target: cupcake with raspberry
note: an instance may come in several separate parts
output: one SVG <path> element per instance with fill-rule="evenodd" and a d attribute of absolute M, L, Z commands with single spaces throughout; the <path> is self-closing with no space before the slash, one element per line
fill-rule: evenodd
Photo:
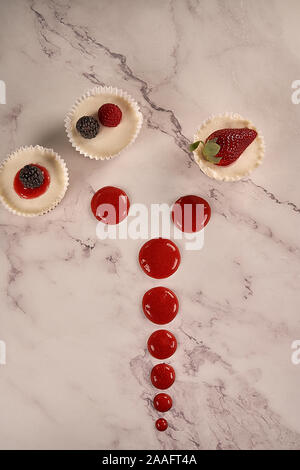
<path fill-rule="evenodd" d="M 64 160 L 56 153 L 51 149 L 44 148 L 40 146 L 22 147 L 9 156 L 0 166 L 0 199 L 3 205 L 10 211 L 16 215 L 30 217 L 44 214 L 55 208 L 63 198 L 67 189 L 69 182 L 68 171 Z"/>
<path fill-rule="evenodd" d="M 206 175 L 212 178 L 223 181 L 235 181 L 246 177 L 257 167 L 261 164 L 264 156 L 265 146 L 263 137 L 253 123 L 238 114 L 230 113 L 209 117 L 198 129 L 194 137 L 194 142 L 190 145 L 190 149 L 194 154 L 195 161 Z"/>
<path fill-rule="evenodd" d="M 118 155 L 135 141 L 141 128 L 143 119 L 137 103 L 125 91 L 110 87 L 96 87 L 89 91 L 76 101 L 71 110 L 67 115 L 65 119 L 65 126 L 68 137 L 73 147 L 83 155 L 90 158 L 100 160 L 109 159 Z"/>

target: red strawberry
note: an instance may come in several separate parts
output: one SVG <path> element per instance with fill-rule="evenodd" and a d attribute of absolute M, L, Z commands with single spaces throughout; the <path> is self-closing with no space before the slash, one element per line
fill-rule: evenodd
<path fill-rule="evenodd" d="M 230 129 L 224 129 L 218 130 L 214 132 L 207 138 L 206 143 L 213 140 L 215 142 L 220 146 L 220 149 L 216 155 L 216 159 L 220 159 L 218 163 L 215 163 L 219 166 L 227 166 L 231 164 L 239 158 L 240 156 L 256 137 L 257 133 L 254 129 L 244 128 L 234 129 L 228 128 Z"/>
<path fill-rule="evenodd" d="M 190 146 L 190 150 L 194 151 L 201 142 L 204 146 L 202 152 L 204 157 L 209 161 L 219 166 L 228 166 L 238 159 L 240 156 L 256 137 L 257 133 L 255 130 L 247 128 L 224 128 L 226 129 L 221 129 L 214 132 L 207 138 L 205 143 L 201 141 L 195 142 Z"/>
<path fill-rule="evenodd" d="M 101 124 L 108 127 L 116 127 L 120 122 L 122 118 L 122 112 L 120 108 L 116 105 L 111 103 L 106 103 L 99 108 L 98 113 L 98 117 Z"/>

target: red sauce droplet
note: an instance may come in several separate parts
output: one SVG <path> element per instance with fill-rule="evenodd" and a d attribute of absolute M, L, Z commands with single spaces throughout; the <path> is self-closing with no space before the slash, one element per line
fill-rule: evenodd
<path fill-rule="evenodd" d="M 91 209 L 95 217 L 100 221 L 106 224 L 113 225 L 118 224 L 127 217 L 129 211 L 130 203 L 129 199 L 126 193 L 122 190 L 118 188 L 110 186 L 106 186 L 98 190 L 94 195 L 91 201 Z"/>
<path fill-rule="evenodd" d="M 160 412 L 166 412 L 171 409 L 172 405 L 172 399 L 168 394 L 164 393 L 159 393 L 154 397 L 153 404 L 155 409 Z"/>
<path fill-rule="evenodd" d="M 174 354 L 177 348 L 177 341 L 174 335 L 170 332 L 162 329 L 163 330 L 158 330 L 152 333 L 148 340 L 148 344 L 147 342 L 149 352 L 152 356 L 158 359 L 164 359 L 168 358 Z"/>
<path fill-rule="evenodd" d="M 42 171 L 44 176 L 44 180 L 41 186 L 37 188 L 26 188 L 23 184 L 19 178 L 19 176 L 21 169 L 18 171 L 14 179 L 14 188 L 17 194 L 21 197 L 27 199 L 31 199 L 36 198 L 40 196 L 45 193 L 49 186 L 50 182 L 50 176 L 48 170 L 44 167 L 38 164 L 31 164 L 33 163 L 29 164 L 32 165 L 38 168 Z"/>
<path fill-rule="evenodd" d="M 151 381 L 153 385 L 154 386 L 159 389 L 163 390 L 168 388 L 174 383 L 175 379 L 175 372 L 173 368 L 173 367 L 168 364 L 164 363 L 160 363 L 162 364 L 158 364 L 152 368 L 151 375 Z"/>
<path fill-rule="evenodd" d="M 167 420 L 163 418 L 159 418 L 159 420 L 158 418 L 155 424 L 158 431 L 164 431 L 168 428 L 168 424 Z"/>
<path fill-rule="evenodd" d="M 144 294 L 142 304 L 144 313 L 147 318 L 154 323 L 162 325 L 170 322 L 174 319 L 178 312 L 179 307 L 179 303 L 177 297 L 174 292 L 167 288 L 159 286 L 160 287 L 155 287 L 149 290 Z"/>
<path fill-rule="evenodd" d="M 139 256 L 139 260 L 141 267 L 146 274 L 153 278 L 160 279 L 168 277 L 175 273 L 179 266 L 181 259 L 179 249 L 171 240 L 160 238 L 152 239 L 145 243 L 140 250 Z"/>
<path fill-rule="evenodd" d="M 177 200 L 173 206 L 172 211 L 172 219 L 176 227 L 182 231 L 188 233 L 198 232 L 206 226 L 210 219 L 211 215 L 211 210 L 210 206 L 206 200 L 198 196 L 191 195 L 187 195 L 182 197 Z"/>

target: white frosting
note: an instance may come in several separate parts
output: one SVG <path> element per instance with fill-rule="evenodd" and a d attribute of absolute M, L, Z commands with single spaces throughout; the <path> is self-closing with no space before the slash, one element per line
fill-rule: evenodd
<path fill-rule="evenodd" d="M 66 129 L 70 140 L 73 146 L 81 153 L 91 158 L 100 159 L 107 159 L 117 155 L 125 148 L 134 141 L 142 125 L 142 117 L 137 105 L 131 97 L 120 90 L 114 89 L 110 87 L 100 87 L 92 90 L 77 101 L 66 119 Z M 107 127 L 100 124 L 100 129 L 98 135 L 92 139 L 84 139 L 76 129 L 76 124 L 79 118 L 83 116 L 93 116 L 98 120 L 98 110 L 104 103 L 112 103 L 117 105 L 122 111 L 122 118 L 120 124 L 115 127 Z"/>
<path fill-rule="evenodd" d="M 30 216 L 34 216 L 43 214 L 54 208 L 62 199 L 66 191 L 68 184 L 68 172 L 65 163 L 53 150 L 38 146 L 32 147 L 24 147 L 18 150 L 7 158 L 0 167 L 0 197 L 3 204 L 11 211 L 17 215 Z M 17 172 L 27 164 L 40 164 L 46 168 L 50 176 L 50 183 L 45 193 L 35 198 L 29 199 L 22 198 L 15 192 L 14 185 L 14 179 Z"/>
<path fill-rule="evenodd" d="M 264 155 L 264 140 L 262 136 L 250 121 L 237 114 L 232 114 L 228 113 L 222 115 L 214 116 L 205 121 L 200 127 L 194 137 L 194 141 L 200 140 L 205 142 L 208 136 L 217 130 L 227 128 L 242 128 L 247 127 L 255 130 L 258 134 L 254 140 L 234 163 L 225 167 L 219 166 L 207 161 L 202 154 L 203 145 L 201 143 L 199 146 L 194 152 L 194 157 L 196 162 L 204 173 L 208 176 L 215 179 L 226 181 L 233 181 L 238 180 L 246 176 L 261 163 Z"/>

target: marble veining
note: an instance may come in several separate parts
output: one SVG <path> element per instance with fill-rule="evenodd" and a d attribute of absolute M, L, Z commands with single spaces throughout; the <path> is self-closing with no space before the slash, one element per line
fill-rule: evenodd
<path fill-rule="evenodd" d="M 0 365 L 1 392 L 0 405 L 0 448 L 123 449 L 300 449 L 300 367 L 291 363 L 291 343 L 300 337 L 299 302 L 300 260 L 300 198 L 299 185 L 300 107 L 291 103 L 291 82 L 299 78 L 300 40 L 297 21 L 300 11 L 298 1 L 219 0 L 109 0 L 24 0 L 0 3 L 0 79 L 6 82 L 7 96 L 5 105 L 0 104 L 1 159 L 21 145 L 39 144 L 53 148 L 64 158 L 70 171 L 70 186 L 62 203 L 48 215 L 28 220 L 12 215 L 0 207 L 1 247 L 0 338 L 7 346 L 7 365 Z M 206 229 L 204 248 L 197 253 L 185 251 L 181 241 L 182 264 L 176 274 L 161 283 L 145 276 L 136 261 L 142 240 L 97 240 L 96 223 L 89 209 L 92 193 L 104 185 L 115 185 L 125 189 L 132 202 L 172 204 L 180 195 L 195 193 L 207 199 L 212 207 L 212 218 Z M 94 85 L 111 85 L 124 89 L 138 101 L 145 121 L 136 143 L 128 151 L 112 161 L 97 162 L 80 156 L 69 144 L 63 126 L 64 117 L 77 97 Z M 210 179 L 200 172 L 187 147 L 198 125 L 210 115 L 227 111 L 235 111 L 252 120 L 264 135 L 267 146 L 265 162 L 247 180 L 224 184 Z M 176 380 L 170 391 L 175 406 L 166 414 L 170 428 L 164 433 L 157 433 L 154 424 L 158 415 L 151 403 L 156 392 L 148 379 L 155 361 L 148 353 L 145 342 L 156 327 L 144 318 L 140 304 L 145 291 L 156 285 L 165 285 L 175 291 L 180 301 L 179 315 L 166 327 L 177 336 L 178 349 L 169 361 L 176 371 Z"/>

